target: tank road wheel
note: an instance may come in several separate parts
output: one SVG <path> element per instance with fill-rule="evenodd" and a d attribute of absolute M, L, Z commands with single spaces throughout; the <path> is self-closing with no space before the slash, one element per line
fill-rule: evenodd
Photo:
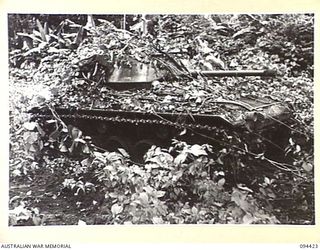
<path fill-rule="evenodd" d="M 117 136 L 112 136 L 108 138 L 105 143 L 104 143 L 107 150 L 112 151 L 117 151 L 118 148 L 122 148 L 126 150 L 126 151 L 130 153 L 131 151 L 130 143 L 127 141 Z"/>
<path fill-rule="evenodd" d="M 143 157 L 146 152 L 154 145 L 155 145 L 154 141 L 146 139 L 145 140 L 141 140 L 137 142 L 134 146 L 134 153 L 133 157 L 136 161 L 141 162 L 143 162 Z"/>

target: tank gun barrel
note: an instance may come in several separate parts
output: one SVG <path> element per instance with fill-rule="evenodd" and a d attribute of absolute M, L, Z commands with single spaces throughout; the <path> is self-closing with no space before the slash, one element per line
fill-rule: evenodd
<path fill-rule="evenodd" d="M 128 69 L 124 68 L 116 69 L 111 76 L 106 84 L 108 87 L 119 90 L 134 89 L 140 89 L 151 88 L 151 83 L 154 81 L 162 81 L 178 79 L 182 77 L 195 78 L 199 76 L 208 77 L 240 77 L 253 76 L 268 77 L 272 77 L 276 75 L 276 71 L 268 69 L 264 70 L 224 70 L 202 71 L 196 71 L 194 70 L 186 72 L 181 72 L 174 75 L 162 73 L 158 74 L 148 65 L 143 65 L 142 69 L 137 70 L 135 67 Z"/>
<path fill-rule="evenodd" d="M 192 71 L 190 72 L 191 76 L 204 75 L 202 76 L 209 77 L 221 77 L 228 76 L 232 77 L 232 76 L 236 77 L 251 76 L 262 76 L 269 77 L 276 76 L 276 71 L 268 69 L 264 70 L 227 70 L 207 71 Z"/>

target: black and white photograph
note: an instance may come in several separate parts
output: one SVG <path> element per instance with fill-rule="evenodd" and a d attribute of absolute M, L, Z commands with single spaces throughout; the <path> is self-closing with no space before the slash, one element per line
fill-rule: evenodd
<path fill-rule="evenodd" d="M 314 150 L 314 13 L 298 13 L 170 14 L 78 14 L 8 13 L 7 17 L 8 33 L 9 130 L 9 171 L 8 226 L 118 225 L 229 224 L 315 225 Z"/>

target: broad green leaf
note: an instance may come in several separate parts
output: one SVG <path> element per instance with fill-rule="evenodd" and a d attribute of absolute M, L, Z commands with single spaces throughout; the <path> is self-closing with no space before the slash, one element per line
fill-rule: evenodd
<path fill-rule="evenodd" d="M 19 196 L 15 196 L 13 197 L 9 200 L 9 204 L 13 204 L 12 203 L 19 200 L 20 199 L 22 198 Z"/>
<path fill-rule="evenodd" d="M 84 186 L 88 188 L 96 187 L 95 186 L 94 184 L 90 182 L 86 182 Z"/>
<path fill-rule="evenodd" d="M 120 154 L 116 152 L 112 152 L 108 154 L 106 158 L 107 158 L 108 161 L 113 162 L 120 160 L 122 163 L 123 159 L 123 156 Z"/>
<path fill-rule="evenodd" d="M 269 178 L 268 177 L 264 177 L 264 182 L 269 185 L 271 184 L 271 182 Z"/>
<path fill-rule="evenodd" d="M 290 145 L 293 146 L 295 144 L 292 138 L 290 136 L 289 141 Z"/>
<path fill-rule="evenodd" d="M 193 154 L 193 155 L 198 157 L 199 156 L 207 156 L 207 153 L 206 152 L 200 145 L 196 144 L 194 146 L 193 144 L 189 150 L 189 152 Z"/>
<path fill-rule="evenodd" d="M 267 195 L 265 189 L 261 187 L 260 186 L 259 190 L 263 195 Z"/>
<path fill-rule="evenodd" d="M 32 131 L 37 127 L 37 123 L 35 122 L 27 122 L 23 124 L 23 127 L 28 130 L 31 131 Z"/>
<path fill-rule="evenodd" d="M 219 171 L 218 173 L 217 171 L 217 175 L 221 176 L 225 176 L 225 173 L 223 171 Z"/>
<path fill-rule="evenodd" d="M 85 26 L 85 28 L 89 29 L 97 27 L 96 26 L 95 22 L 93 16 L 94 15 L 87 15 L 87 22 Z"/>
<path fill-rule="evenodd" d="M 101 152 L 94 151 L 93 153 L 95 157 L 94 161 L 95 160 L 98 160 L 105 164 L 106 162 L 106 156 L 108 155 L 104 154 L 100 153 Z M 107 151 L 106 153 L 108 153 Z"/>
<path fill-rule="evenodd" d="M 142 190 L 146 191 L 147 194 L 152 194 L 153 190 L 154 189 L 149 186 L 149 185 L 142 188 L 144 189 Z"/>
<path fill-rule="evenodd" d="M 76 36 L 73 42 L 73 43 L 78 45 L 83 41 L 83 37 L 84 31 L 83 26 L 81 26 L 78 31 Z"/>
<path fill-rule="evenodd" d="M 162 218 L 160 217 L 153 217 L 152 220 L 153 224 L 163 224 L 164 222 Z"/>
<path fill-rule="evenodd" d="M 221 178 L 218 182 L 218 186 L 220 187 L 224 187 L 222 186 L 224 185 L 226 180 L 223 178 Z"/>
<path fill-rule="evenodd" d="M 29 151 L 34 153 L 38 151 L 36 146 L 35 145 L 31 145 L 29 149 Z"/>
<path fill-rule="evenodd" d="M 207 61 L 211 63 L 211 65 L 216 66 L 217 66 L 221 69 L 225 69 L 225 65 L 223 61 L 218 57 L 215 57 L 215 56 L 211 54 L 212 55 L 210 55 L 205 58 L 206 60 Z"/>
<path fill-rule="evenodd" d="M 161 152 L 155 152 L 154 156 L 153 157 L 148 159 L 147 161 L 153 163 L 157 164 L 158 165 L 157 168 L 162 167 L 160 168 L 172 169 L 173 157 L 169 154 L 165 152 L 159 151 Z"/>
<path fill-rule="evenodd" d="M 108 196 L 112 197 L 110 198 L 115 198 L 119 197 L 119 194 L 114 192 L 110 192 L 112 193 L 108 193 Z"/>
<path fill-rule="evenodd" d="M 78 142 L 79 142 L 83 144 L 87 144 L 86 143 L 83 139 L 79 138 L 77 138 L 73 141 Z"/>
<path fill-rule="evenodd" d="M 121 148 L 118 148 L 118 151 L 126 158 L 130 158 L 130 156 L 125 149 Z"/>
<path fill-rule="evenodd" d="M 13 177 L 20 176 L 21 176 L 21 171 L 18 169 L 16 169 L 12 171 L 12 175 Z"/>
<path fill-rule="evenodd" d="M 308 172 L 312 171 L 313 167 L 313 165 L 312 164 L 307 162 L 303 162 L 302 166 L 304 170 L 306 170 Z"/>
<path fill-rule="evenodd" d="M 39 20 L 37 18 L 36 23 L 38 27 L 39 31 L 40 32 L 42 41 L 48 42 L 47 41 L 46 36 L 46 32 Z"/>
<path fill-rule="evenodd" d="M 267 190 L 266 188 L 267 194 L 270 198 L 271 198 L 275 199 L 276 197 L 275 193 L 269 188 Z"/>
<path fill-rule="evenodd" d="M 211 63 L 209 62 L 202 62 L 203 66 L 205 66 L 206 69 L 211 71 L 215 70 L 214 69 Z"/>
<path fill-rule="evenodd" d="M 60 152 L 64 153 L 68 152 L 68 148 L 66 146 L 66 144 L 65 146 L 62 142 L 59 146 L 59 148 Z"/>
<path fill-rule="evenodd" d="M 166 192 L 164 191 L 156 191 L 156 197 L 159 198 L 163 197 L 164 196 Z"/>
<path fill-rule="evenodd" d="M 38 145 L 38 149 L 40 152 L 43 148 L 43 142 L 44 141 L 40 140 L 39 139 L 38 143 L 37 147 Z"/>
<path fill-rule="evenodd" d="M 44 30 L 47 37 L 49 33 L 49 29 L 48 24 L 46 21 L 44 24 Z"/>
<path fill-rule="evenodd" d="M 71 188 L 71 189 L 75 186 L 76 182 L 74 179 L 64 179 L 63 183 L 61 184 L 66 188 Z"/>
<path fill-rule="evenodd" d="M 18 222 L 17 217 L 15 214 L 9 213 L 9 226 L 13 226 L 17 225 Z"/>
<path fill-rule="evenodd" d="M 37 129 L 41 136 L 45 136 L 46 135 L 45 131 L 41 128 L 39 124 L 37 122 L 36 128 L 37 126 Z"/>
<path fill-rule="evenodd" d="M 38 215 L 36 215 L 32 214 L 32 221 L 35 226 L 39 226 L 43 224 L 43 217 L 41 217 Z"/>
<path fill-rule="evenodd" d="M 237 184 L 237 187 L 242 190 L 245 191 L 253 193 L 253 190 L 247 187 L 242 184 Z"/>
<path fill-rule="evenodd" d="M 240 205 L 241 201 L 245 199 L 245 195 L 241 193 L 238 189 L 234 188 L 233 187 L 233 192 L 231 197 L 231 201 L 233 201 L 238 205 Z"/>
<path fill-rule="evenodd" d="M 17 221 L 24 220 L 29 220 L 27 219 L 31 218 L 31 211 L 30 211 L 27 209 L 26 209 L 24 204 L 23 204 L 19 205 L 20 206 L 14 208 L 13 210 L 9 210 L 9 213 L 15 215 L 17 219 Z"/>
<path fill-rule="evenodd" d="M 191 209 L 189 208 L 182 208 L 181 211 L 181 213 L 187 214 L 191 214 Z"/>
<path fill-rule="evenodd" d="M 88 224 L 84 221 L 80 220 L 78 222 L 78 226 L 85 226 Z"/>
<path fill-rule="evenodd" d="M 218 164 L 223 165 L 224 164 L 221 158 L 223 157 L 218 157 L 216 161 Z"/>
<path fill-rule="evenodd" d="M 112 204 L 111 211 L 114 217 L 115 216 L 119 214 L 123 211 L 123 207 L 122 205 L 118 205 L 117 203 L 113 205 Z"/>
<path fill-rule="evenodd" d="M 53 33 L 56 35 L 60 35 L 60 34 L 62 30 L 65 25 L 65 20 L 64 20 L 60 22 L 58 26 L 54 29 Z"/>
<path fill-rule="evenodd" d="M 87 158 L 83 160 L 82 160 L 80 164 L 82 165 L 80 166 L 86 167 L 90 167 L 92 162 L 92 159 L 91 158 Z"/>
<path fill-rule="evenodd" d="M 179 165 L 185 162 L 188 156 L 188 153 L 186 151 L 182 151 L 174 160 L 174 163 L 177 165 Z"/>
<path fill-rule="evenodd" d="M 35 30 L 33 30 L 32 33 L 34 35 L 37 37 L 41 38 L 41 33 L 39 31 Z"/>
<path fill-rule="evenodd" d="M 39 208 L 36 207 L 31 209 L 32 210 L 34 214 L 39 215 L 40 213 L 40 212 Z"/>
<path fill-rule="evenodd" d="M 238 218 L 242 216 L 244 212 L 238 207 L 236 206 L 234 207 L 232 207 L 231 212 L 232 212 L 232 216 L 235 218 Z"/>
<path fill-rule="evenodd" d="M 193 214 L 197 214 L 198 213 L 198 209 L 194 206 L 191 208 L 191 211 Z"/>
<path fill-rule="evenodd" d="M 83 144 L 82 151 L 84 154 L 90 154 L 91 150 L 90 152 L 90 149 L 86 143 L 84 146 Z"/>
<path fill-rule="evenodd" d="M 232 59 L 229 65 L 231 67 L 237 67 L 239 64 L 236 59 Z"/>
<path fill-rule="evenodd" d="M 187 131 L 188 130 L 184 129 L 178 134 L 181 136 L 185 135 L 187 132 Z"/>
<path fill-rule="evenodd" d="M 181 189 L 176 187 L 175 186 L 173 190 L 174 192 L 177 196 L 181 193 Z"/>
<path fill-rule="evenodd" d="M 51 119 L 53 120 L 48 120 L 45 122 L 49 124 L 53 123 L 57 123 L 57 120 Z"/>
<path fill-rule="evenodd" d="M 235 33 L 235 35 L 234 33 L 232 37 L 236 39 L 244 34 L 249 33 L 253 32 L 252 31 L 252 28 L 251 27 L 247 27 L 247 28 L 242 29 Z"/>
<path fill-rule="evenodd" d="M 145 174 L 145 170 L 140 167 L 136 165 L 135 164 L 132 168 L 132 172 L 135 174 L 136 174 L 140 176 L 144 176 Z"/>
<path fill-rule="evenodd" d="M 252 224 L 250 223 L 254 222 L 254 217 L 252 216 L 253 215 L 247 214 L 242 218 L 244 224 Z"/>
<path fill-rule="evenodd" d="M 30 41 L 32 42 L 33 41 L 42 42 L 42 41 L 41 39 L 37 37 L 33 34 L 22 33 L 18 32 L 17 35 L 31 39 Z M 31 48 L 32 48 L 32 46 L 28 47 Z"/>
<path fill-rule="evenodd" d="M 139 194 L 139 198 L 141 202 L 141 204 L 146 205 L 149 203 L 149 198 L 146 192 L 143 192 Z"/>

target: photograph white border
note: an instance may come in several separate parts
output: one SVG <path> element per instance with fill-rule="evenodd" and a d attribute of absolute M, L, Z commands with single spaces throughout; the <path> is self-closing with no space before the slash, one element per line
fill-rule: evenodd
<path fill-rule="evenodd" d="M 73 244 L 92 243 L 131 243 L 135 242 L 156 243 L 173 242 L 182 243 L 295 243 L 298 249 L 300 243 L 320 243 L 319 194 L 319 154 L 317 146 L 319 130 L 315 129 L 315 171 L 316 213 L 316 226 L 270 225 L 168 225 L 154 226 L 150 225 L 120 226 L 116 225 L 108 226 L 57 226 L 35 227 L 8 227 L 8 158 L 9 127 L 8 116 L 8 76 L 7 13 L 46 13 L 73 14 L 77 13 L 90 14 L 103 14 L 124 13 L 128 14 L 143 13 L 203 14 L 208 13 L 220 14 L 237 13 L 315 13 L 315 52 L 319 51 L 319 19 L 320 1 L 316 0 L 284 0 L 272 1 L 240 0 L 236 1 L 228 0 L 197 0 L 165 0 L 159 1 L 141 0 L 137 1 L 129 0 L 106 1 L 92 0 L 88 1 L 74 0 L 37 1 L 33 0 L 8 0 L 0 2 L 1 17 L 0 62 L 2 95 L 0 99 L 2 121 L 0 125 L 1 132 L 0 163 L 1 168 L 0 179 L 0 243 L 12 243 L 16 242 L 23 243 L 69 243 Z M 318 127 L 319 119 L 316 111 L 319 107 L 319 85 L 315 84 L 315 108 L 314 115 L 316 128 Z M 319 82 L 319 53 L 315 53 L 315 83 Z"/>

